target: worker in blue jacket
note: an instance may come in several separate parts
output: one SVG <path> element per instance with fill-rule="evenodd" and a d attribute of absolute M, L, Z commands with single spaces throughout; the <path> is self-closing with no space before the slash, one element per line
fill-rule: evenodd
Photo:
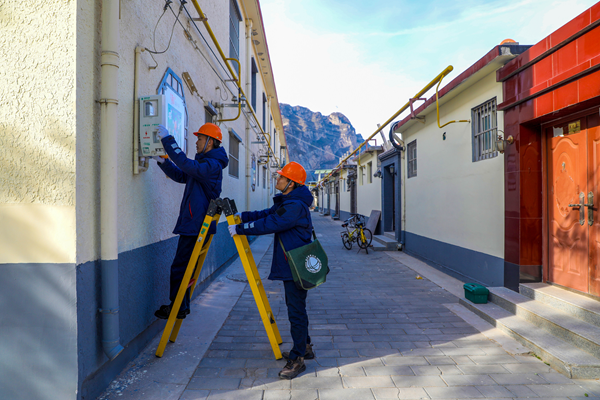
<path fill-rule="evenodd" d="M 221 147 L 222 135 L 220 128 L 216 125 L 211 123 L 205 123 L 195 134 L 197 138 L 196 147 L 197 153 L 193 159 L 189 159 L 164 126 L 159 125 L 158 134 L 167 153 L 169 158 L 166 160 L 160 157 L 154 157 L 165 174 L 174 181 L 186 185 L 183 196 L 177 221 L 173 233 L 179 235 L 178 244 L 175 257 L 171 266 L 169 296 L 171 304 L 162 306 L 155 312 L 155 316 L 161 319 L 168 319 L 172 306 L 180 286 L 211 200 L 219 198 L 222 188 L 223 169 L 227 167 L 229 161 L 225 150 Z M 190 311 L 190 290 L 189 287 L 176 318 L 183 319 Z M 208 233 L 213 235 L 216 231 L 216 227 L 212 226 Z"/>
<path fill-rule="evenodd" d="M 292 379 L 305 370 L 304 359 L 311 359 L 315 357 L 308 332 L 308 316 L 306 310 L 306 303 L 307 291 L 297 287 L 293 280 L 292 273 L 281 243 L 287 251 L 309 244 L 312 236 L 313 227 L 309 208 L 313 201 L 313 197 L 308 188 L 304 185 L 306 178 L 306 172 L 302 166 L 295 162 L 290 162 L 277 172 L 279 176 L 275 187 L 282 192 L 274 197 L 274 205 L 270 208 L 260 211 L 242 212 L 240 216 L 242 224 L 228 226 L 232 237 L 237 234 L 242 235 L 261 235 L 275 233 L 274 244 L 274 251 L 269 280 L 283 280 L 293 343 L 292 351 L 282 353 L 288 361 L 279 374 L 281 379 Z"/>

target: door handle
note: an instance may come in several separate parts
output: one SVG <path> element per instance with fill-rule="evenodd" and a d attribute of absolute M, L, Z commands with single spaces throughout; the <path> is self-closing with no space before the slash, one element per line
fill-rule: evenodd
<path fill-rule="evenodd" d="M 589 226 L 593 226 L 593 216 L 594 196 L 593 192 L 590 191 L 588 194 L 588 204 L 585 204 L 586 207 L 588 207 L 588 222 Z"/>
<path fill-rule="evenodd" d="M 575 207 L 579 208 L 580 214 L 580 225 L 584 225 L 585 223 L 585 206 L 587 206 L 587 204 L 585 204 L 585 196 L 584 192 L 580 192 L 579 196 L 580 202 L 580 203 L 573 204 L 569 204 L 569 207 Z M 592 200 L 593 198 L 593 193 L 592 195 Z"/>

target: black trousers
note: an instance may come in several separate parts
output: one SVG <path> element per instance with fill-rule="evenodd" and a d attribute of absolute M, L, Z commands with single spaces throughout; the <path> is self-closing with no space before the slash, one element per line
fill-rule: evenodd
<path fill-rule="evenodd" d="M 176 297 L 195 245 L 196 244 L 197 236 L 190 236 L 180 235 L 175 257 L 171 266 L 170 283 L 170 295 L 169 297 L 172 304 L 174 302 Z M 190 289 L 188 289 L 181 305 L 180 310 L 189 310 L 190 306 Z"/>
<path fill-rule="evenodd" d="M 308 332 L 308 327 L 309 323 L 306 308 L 307 291 L 297 288 L 294 281 L 284 281 L 285 299 L 288 311 L 288 316 L 291 326 L 291 334 L 293 342 L 293 347 L 290 353 L 290 359 L 294 360 L 300 357 L 304 357 L 306 350 L 306 345 L 312 343 Z"/>

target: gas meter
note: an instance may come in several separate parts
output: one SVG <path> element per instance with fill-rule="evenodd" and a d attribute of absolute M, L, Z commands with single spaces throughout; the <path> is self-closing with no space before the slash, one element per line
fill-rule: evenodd
<path fill-rule="evenodd" d="M 162 95 L 156 95 L 140 98 L 139 132 L 141 156 L 153 156 L 166 155 L 160 139 L 157 135 L 158 125 L 165 126 L 181 148 L 185 151 L 186 114 L 185 105 L 179 96 L 169 89 Z"/>

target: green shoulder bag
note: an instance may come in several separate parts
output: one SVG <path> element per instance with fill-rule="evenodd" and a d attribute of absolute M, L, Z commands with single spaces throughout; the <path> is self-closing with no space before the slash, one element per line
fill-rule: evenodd
<path fill-rule="evenodd" d="M 280 238 L 279 240 L 291 269 L 293 279 L 298 289 L 308 290 L 316 287 L 326 282 L 326 277 L 329 272 L 328 259 L 323 247 L 317 239 L 313 228 L 313 242 L 289 251 L 286 251 Z"/>

